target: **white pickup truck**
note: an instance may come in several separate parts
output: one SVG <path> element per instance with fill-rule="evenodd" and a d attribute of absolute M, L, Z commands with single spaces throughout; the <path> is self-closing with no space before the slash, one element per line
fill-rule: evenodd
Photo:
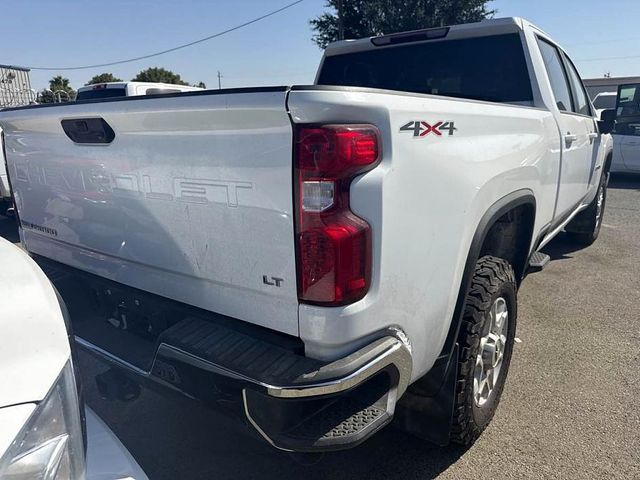
<path fill-rule="evenodd" d="M 202 91 L 202 88 L 193 86 L 163 83 L 143 82 L 129 81 L 131 82 L 110 82 L 87 85 L 78 89 L 77 92 L 76 101 L 82 101 L 131 96 L 168 94 L 189 91 Z"/>
<path fill-rule="evenodd" d="M 521 19 L 510 18 L 335 43 L 327 48 L 314 85 L 207 91 L 11 109 L 0 114 L 23 244 L 55 283 L 69 307 L 76 337 L 82 346 L 143 383 L 165 386 L 212 404 L 225 405 L 243 416 L 266 440 L 278 448 L 297 451 L 335 450 L 355 446 L 395 418 L 401 427 L 441 444 L 473 442 L 492 418 L 505 383 L 515 337 L 518 286 L 530 268 L 541 268 L 548 258 L 538 250 L 565 228 L 583 245 L 595 241 L 601 226 L 611 154 L 610 122 L 599 122 L 574 66 L 561 48 L 541 30 Z"/>

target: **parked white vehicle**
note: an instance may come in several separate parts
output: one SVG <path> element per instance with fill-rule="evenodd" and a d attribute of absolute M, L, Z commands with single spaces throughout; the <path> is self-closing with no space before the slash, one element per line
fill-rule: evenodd
<path fill-rule="evenodd" d="M 602 92 L 596 95 L 593 99 L 593 105 L 595 109 L 596 113 L 596 117 L 600 118 L 601 112 L 607 109 L 616 109 L 616 104 L 617 92 Z"/>
<path fill-rule="evenodd" d="M 64 311 L 54 289 L 46 276 L 29 256 L 18 247 L 0 237 L 0 257 L 2 264 L 0 271 L 0 288 L 3 300 L 3 315 L 0 321 L 0 457 L 0 478 L 16 480 L 49 479 L 77 479 L 100 480 L 128 478 L 142 480 L 147 478 L 130 454 L 104 423 L 88 408 L 82 407 Z"/>
<path fill-rule="evenodd" d="M 611 171 L 625 173 L 640 173 L 640 83 L 635 84 L 621 85 L 616 94 L 616 99 L 619 94 L 619 100 L 613 105 L 616 110 L 616 125 L 613 132 L 614 144 L 614 150 Z"/>
<path fill-rule="evenodd" d="M 168 94 L 189 91 L 202 91 L 202 88 L 193 86 L 162 83 L 129 81 L 131 82 L 111 82 L 88 85 L 83 87 L 78 88 L 77 93 L 76 101 L 93 100 L 130 96 L 151 95 Z"/>
<path fill-rule="evenodd" d="M 89 351 L 144 381 L 159 383 L 213 404 L 238 402 L 238 409 L 265 439 L 280 449 L 303 451 L 334 450 L 355 446 L 396 418 L 401 427 L 438 443 L 472 443 L 491 420 L 505 383 L 515 338 L 517 288 L 529 269 L 542 267 L 549 258 L 538 250 L 564 229 L 585 246 L 597 239 L 602 221 L 611 151 L 610 124 L 599 124 L 576 69 L 562 49 L 541 30 L 521 19 L 511 18 L 334 43 L 326 50 L 314 85 L 207 91 L 16 109 L 0 112 L 24 245 L 48 272 L 69 306 L 78 342 Z"/>

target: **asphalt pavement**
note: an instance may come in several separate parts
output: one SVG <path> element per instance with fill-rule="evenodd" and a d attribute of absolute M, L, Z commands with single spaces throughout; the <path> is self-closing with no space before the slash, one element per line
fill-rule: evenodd
<path fill-rule="evenodd" d="M 87 403 L 109 424 L 153 480 L 174 479 L 360 479 L 393 479 L 576 478 L 640 478 L 640 177 L 614 177 L 611 181 L 601 236 L 593 246 L 580 250 L 562 235 L 544 249 L 553 259 L 543 272 L 529 275 L 519 293 L 518 338 L 505 390 L 492 424 L 472 448 L 436 447 L 389 426 L 354 450 L 317 456 L 293 455 L 277 451 L 255 437 L 239 423 L 186 398 L 168 397 L 144 388 L 139 399 L 126 403 L 100 399 L 93 377 L 106 368 L 90 356 L 82 354 L 80 364 Z M 0 235 L 17 238 L 8 219 L 0 222 Z"/>

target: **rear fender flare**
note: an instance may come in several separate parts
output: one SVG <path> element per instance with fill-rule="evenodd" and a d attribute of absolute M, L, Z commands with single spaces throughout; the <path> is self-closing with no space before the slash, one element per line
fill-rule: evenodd
<path fill-rule="evenodd" d="M 467 257 L 452 319 L 444 345 L 434 365 L 427 374 L 413 384 L 423 396 L 432 396 L 437 394 L 450 367 L 451 358 L 454 351 L 466 302 L 466 293 L 470 285 L 481 250 L 488 233 L 497 220 L 509 211 L 522 205 L 529 205 L 533 207 L 535 213 L 536 201 L 532 190 L 526 189 L 521 189 L 504 196 L 493 204 L 482 217 L 475 231 Z M 523 255 L 525 263 L 528 259 L 528 255 Z"/>

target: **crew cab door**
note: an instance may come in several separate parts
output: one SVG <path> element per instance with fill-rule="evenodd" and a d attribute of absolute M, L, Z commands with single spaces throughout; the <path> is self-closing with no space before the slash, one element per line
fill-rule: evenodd
<path fill-rule="evenodd" d="M 633 171 L 640 171 L 640 84 L 628 84 L 619 86 L 618 91 L 616 124 L 614 134 L 614 140 L 619 146 L 621 155 L 626 169 Z"/>
<path fill-rule="evenodd" d="M 549 80 L 557 111 L 556 118 L 559 127 L 561 151 L 561 169 L 555 217 L 560 217 L 572 211 L 586 196 L 595 160 L 593 148 L 597 135 L 596 125 L 592 116 L 590 104 L 580 78 L 571 63 L 557 46 L 538 36 L 537 40 Z"/>

